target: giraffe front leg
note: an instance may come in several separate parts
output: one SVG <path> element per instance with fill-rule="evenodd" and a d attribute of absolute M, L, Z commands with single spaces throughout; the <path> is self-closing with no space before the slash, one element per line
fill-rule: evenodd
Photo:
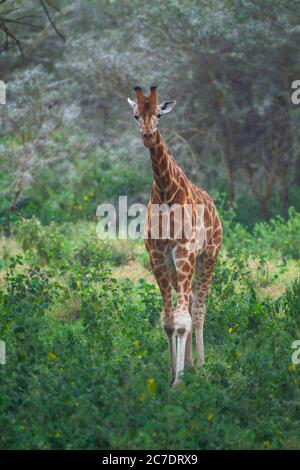
<path fill-rule="evenodd" d="M 185 360 L 185 367 L 187 367 L 194 368 L 194 364 L 192 346 L 192 327 L 186 341 Z M 177 272 L 174 264 L 174 266 L 171 271 L 171 275 L 172 283 L 173 287 L 176 291 L 178 294 L 178 285 Z M 190 291 L 189 302 L 189 310 L 191 317 L 192 315 L 192 306 L 194 297 L 192 291 Z"/>
<path fill-rule="evenodd" d="M 191 331 L 191 326 L 192 324 L 189 312 L 188 315 L 181 311 L 182 312 L 175 312 L 174 321 L 175 330 L 177 335 L 178 341 L 177 348 L 176 369 L 175 380 L 172 387 L 176 387 L 179 384 L 181 379 L 181 375 L 184 369 L 185 364 L 185 360 L 186 346 L 189 335 Z"/>
<path fill-rule="evenodd" d="M 172 283 L 171 276 L 162 253 L 155 251 L 150 254 L 150 260 L 151 266 L 162 295 L 163 301 L 163 308 L 161 316 L 162 324 L 168 339 L 168 346 L 170 361 L 171 377 L 171 381 L 174 380 L 176 369 L 176 339 L 174 323 L 174 311 L 172 299 Z"/>
<path fill-rule="evenodd" d="M 192 363 L 192 332 L 191 334 L 192 322 L 189 310 L 189 303 L 192 277 L 194 269 L 195 259 L 195 255 L 187 250 L 178 247 L 173 254 L 177 275 L 178 291 L 178 300 L 174 316 L 174 325 L 177 336 L 177 347 L 176 370 L 175 380 L 173 386 L 177 386 L 180 382 L 181 376 L 184 370 L 185 364 L 189 362 Z"/>

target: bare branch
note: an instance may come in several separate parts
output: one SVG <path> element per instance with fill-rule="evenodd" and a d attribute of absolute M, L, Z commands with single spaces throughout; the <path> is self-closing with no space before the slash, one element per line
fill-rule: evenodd
<path fill-rule="evenodd" d="M 65 41 L 65 37 L 63 35 L 57 28 L 52 18 L 51 17 L 48 9 L 45 2 L 46 1 L 51 8 L 51 5 L 48 0 L 40 0 L 40 2 L 50 23 L 53 28 L 58 36 L 61 37 L 62 40 Z"/>
<path fill-rule="evenodd" d="M 0 31 L 4 35 L 4 39 L 0 48 L 0 52 L 3 52 L 7 50 L 11 42 L 15 44 L 19 50 L 22 55 L 24 55 L 21 43 L 21 40 L 17 36 L 11 29 L 11 25 L 16 25 L 26 27 L 36 31 L 42 30 L 44 28 L 40 25 L 35 24 L 26 20 L 34 19 L 43 17 L 39 15 L 34 14 L 24 15 L 16 17 L 11 17 L 11 15 L 18 11 L 20 13 L 21 7 L 5 10 L 0 12 Z M 58 29 L 50 13 L 50 8 L 60 13 L 60 9 L 58 7 L 48 0 L 40 0 L 40 4 L 50 24 L 56 33 L 61 39 L 65 41 L 65 37 Z M 6 0 L 0 0 L 0 5 L 4 4 Z"/>

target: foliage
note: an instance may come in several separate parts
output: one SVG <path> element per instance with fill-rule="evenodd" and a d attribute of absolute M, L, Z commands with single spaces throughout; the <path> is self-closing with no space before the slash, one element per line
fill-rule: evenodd
<path fill-rule="evenodd" d="M 118 1 L 94 0 L 88 2 L 64 0 L 47 2 L 11 0 L 8 14 L 0 7 L 0 27 L 7 27 L 22 44 L 25 57 L 21 57 L 12 37 L 0 56 L 1 79 L 7 83 L 7 104 L 1 107 L 0 138 L 0 231 L 6 235 L 0 239 L 0 339 L 6 342 L 7 363 L 0 366 L 0 408 L 1 424 L 0 449 L 300 449 L 299 366 L 292 363 L 292 343 L 299 338 L 300 166 L 299 107 L 291 103 L 291 83 L 299 78 L 299 45 L 298 2 L 263 0 L 215 0 Z M 134 124 L 126 100 L 137 84 L 145 88 L 156 83 L 161 100 L 177 99 L 173 115 L 161 119 L 160 128 L 170 150 L 192 181 L 211 192 L 220 212 L 224 230 L 224 244 L 208 300 L 205 334 L 206 364 L 201 371 L 186 371 L 181 385 L 173 390 L 169 387 L 167 341 L 160 325 L 161 295 L 149 272 L 149 261 L 139 242 L 102 241 L 88 228 L 95 220 L 97 206 L 104 202 L 117 203 L 118 196 L 127 195 L 129 202 L 147 203 L 152 177 L 151 161 Z M 11 20 L 34 15 L 45 4 L 47 13 L 38 20 L 39 27 L 49 20 L 48 27 L 28 28 Z M 54 31 L 66 36 L 65 44 Z M 146 278 L 134 282 L 140 272 Z"/>
<path fill-rule="evenodd" d="M 257 222 L 250 230 L 236 221 L 235 213 L 231 211 L 224 213 L 224 222 L 225 244 L 228 251 L 232 254 L 239 253 L 244 255 L 245 259 L 251 257 L 263 259 L 274 259 L 282 257 L 285 259 L 298 259 L 300 251 L 300 214 L 291 207 L 288 212 L 288 218 L 286 220 L 279 216 L 269 221 L 269 223 L 263 222 Z M 242 246 L 240 242 L 242 239 Z"/>
<path fill-rule="evenodd" d="M 174 156 L 194 182 L 207 189 L 225 192 L 230 205 L 238 207 L 237 216 L 242 225 L 252 225 L 258 218 L 269 219 L 280 213 L 285 219 L 290 204 L 299 210 L 299 107 L 291 102 L 292 83 L 299 75 L 298 55 L 299 29 L 297 22 L 297 2 L 261 0 L 207 2 L 202 0 L 154 2 L 138 1 L 106 2 L 72 2 L 65 0 L 60 2 L 61 14 L 55 15 L 55 24 L 68 40 L 64 44 L 50 28 L 42 31 L 16 31 L 24 44 L 25 62 L 11 49 L 4 54 L 3 78 L 7 83 L 8 105 L 2 108 L 1 138 L 0 223 L 6 227 L 14 220 L 16 211 L 27 217 L 36 215 L 45 223 L 94 217 L 97 204 L 123 194 L 145 203 L 148 196 L 144 184 L 150 185 L 151 173 L 150 160 L 142 146 L 137 128 L 133 124 L 126 100 L 136 83 L 146 87 L 157 83 L 161 99 L 177 99 L 176 113 L 161 120 L 162 133 Z M 21 7 L 22 14 L 31 13 L 38 2 L 30 0 L 27 7 L 16 0 L 12 0 L 11 5 Z"/>
<path fill-rule="evenodd" d="M 76 260 L 80 262 L 81 265 L 86 266 L 91 266 L 100 267 L 108 263 L 109 265 L 114 266 L 120 266 L 124 264 L 130 260 L 133 256 L 130 250 L 130 246 L 126 246 L 121 249 L 112 242 L 105 240 L 97 240 L 93 237 L 86 241 L 74 251 L 74 255 Z"/>
<path fill-rule="evenodd" d="M 36 19 L 41 17 L 41 15 L 37 15 L 34 9 L 29 15 L 29 12 L 32 2 L 27 2 L 27 15 L 21 16 L 17 14 L 19 9 L 20 8 L 13 8 L 9 9 L 5 8 L 7 0 L 1 0 L 1 6 L 3 9 L 0 10 L 0 53 L 7 51 L 11 46 L 15 46 L 22 55 L 23 52 L 22 43 L 18 38 L 18 30 L 30 32 L 33 36 L 35 31 L 43 30 L 42 24 L 37 24 Z M 39 0 L 39 6 L 57 34 L 63 39 L 63 35 L 58 31 L 54 21 L 50 13 L 54 12 L 59 10 L 58 6 L 49 2 L 46 0 Z"/>
<path fill-rule="evenodd" d="M 258 300 L 255 284 L 248 265 L 249 241 L 247 233 L 233 230 L 227 237 L 232 246 L 238 233 L 240 250 L 233 250 L 220 258 L 208 302 L 205 333 L 206 363 L 202 371 L 185 373 L 183 382 L 175 391 L 169 387 L 167 342 L 160 324 L 161 298 L 157 286 L 142 279 L 136 284 L 129 280 L 116 280 L 113 267 L 128 260 L 125 245 L 119 244 L 119 250 L 125 250 L 121 259 L 115 257 L 117 248 L 101 242 L 81 243 L 61 259 L 58 249 L 51 252 L 49 264 L 42 267 L 35 261 L 44 237 L 55 230 L 53 226 L 43 227 L 35 219 L 21 222 L 23 248 L 30 248 L 25 256 L 6 257 L 1 271 L 5 278 L 0 291 L 0 338 L 6 342 L 7 364 L 0 368 L 1 393 L 0 412 L 4 431 L 0 438 L 1 448 L 24 449 L 264 449 L 299 448 L 299 367 L 291 363 L 293 341 L 299 337 L 300 281 L 296 280 L 280 298 Z M 273 232 L 283 235 L 284 227 L 279 219 L 259 232 L 261 246 L 268 243 Z M 290 221 L 286 226 L 286 236 L 298 223 L 298 215 L 291 212 Z M 44 260 L 43 244 L 40 261 Z"/>
<path fill-rule="evenodd" d="M 56 225 L 53 223 L 46 227 L 41 225 L 40 221 L 35 216 L 30 219 L 22 219 L 16 223 L 15 228 L 16 238 L 25 252 L 28 251 L 36 255 L 38 261 L 42 264 L 49 263 L 52 259 L 57 260 L 63 256 L 64 246 L 63 239 Z"/>

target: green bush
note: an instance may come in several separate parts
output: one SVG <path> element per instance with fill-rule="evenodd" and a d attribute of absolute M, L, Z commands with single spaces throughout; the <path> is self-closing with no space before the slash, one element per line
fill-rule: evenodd
<path fill-rule="evenodd" d="M 279 215 L 268 223 L 264 222 L 257 222 L 251 230 L 237 222 L 235 216 L 234 212 L 230 211 L 225 212 L 223 217 L 224 239 L 224 244 L 229 253 L 234 255 L 243 253 L 248 258 L 251 256 L 260 258 L 264 257 L 268 259 L 281 257 L 289 259 L 299 259 L 300 249 L 300 214 L 291 207 L 288 212 L 288 217 L 286 220 Z"/>
<path fill-rule="evenodd" d="M 64 241 L 56 224 L 52 222 L 49 226 L 43 226 L 37 218 L 34 216 L 30 219 L 22 219 L 15 224 L 15 232 L 16 238 L 25 252 L 29 252 L 31 255 L 35 256 L 40 263 L 44 264 L 48 263 L 52 260 L 56 260 L 63 257 L 64 251 Z"/>
<path fill-rule="evenodd" d="M 124 247 L 119 245 L 113 241 L 96 239 L 95 237 L 90 237 L 89 239 L 84 241 L 79 247 L 74 250 L 74 255 L 76 260 L 80 262 L 84 266 L 102 266 L 107 263 L 113 266 L 120 266 L 124 264 L 130 260 L 133 256 L 128 245 Z"/>
<path fill-rule="evenodd" d="M 142 280 L 135 286 L 131 281 L 116 281 L 108 264 L 101 267 L 77 256 L 66 257 L 54 267 L 42 269 L 34 264 L 24 264 L 22 257 L 10 258 L 5 265 L 6 284 L 0 290 L 0 336 L 7 344 L 7 364 L 0 368 L 1 393 L 0 410 L 4 432 L 0 436 L 0 448 L 29 449 L 222 449 L 299 448 L 299 369 L 291 363 L 291 344 L 299 335 L 299 316 L 300 294 L 299 283 L 295 283 L 280 300 L 258 301 L 252 284 L 247 277 L 247 266 L 243 258 L 234 257 L 229 265 L 225 259 L 220 259 L 208 303 L 205 333 L 206 365 L 199 373 L 186 371 L 183 382 L 175 391 L 169 387 L 167 341 L 160 325 L 161 298 L 157 287 Z"/>
<path fill-rule="evenodd" d="M 18 214 L 26 218 L 38 217 L 43 224 L 48 224 L 52 221 L 63 223 L 81 220 L 95 220 L 97 207 L 100 203 L 107 202 L 118 203 L 118 196 L 127 195 L 130 202 L 136 201 L 137 195 L 140 201 L 146 186 L 151 187 L 151 173 L 147 172 L 144 165 L 141 161 L 137 162 L 133 159 L 129 161 L 122 159 L 117 150 L 102 149 L 97 151 L 93 149 L 94 153 L 87 158 L 78 157 L 68 162 L 66 172 L 61 173 L 60 168 L 56 166 L 43 168 L 34 184 L 24 192 L 22 199 L 17 208 Z"/>

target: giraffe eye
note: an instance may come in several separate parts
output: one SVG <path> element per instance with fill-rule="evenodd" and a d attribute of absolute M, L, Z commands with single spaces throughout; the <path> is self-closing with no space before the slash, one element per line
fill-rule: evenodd
<path fill-rule="evenodd" d="M 135 114 L 133 115 L 135 116 L 133 116 L 135 120 L 138 120 L 139 118 L 139 116 Z"/>
<path fill-rule="evenodd" d="M 157 115 L 158 120 L 161 116 L 161 114 L 159 112 Z"/>

